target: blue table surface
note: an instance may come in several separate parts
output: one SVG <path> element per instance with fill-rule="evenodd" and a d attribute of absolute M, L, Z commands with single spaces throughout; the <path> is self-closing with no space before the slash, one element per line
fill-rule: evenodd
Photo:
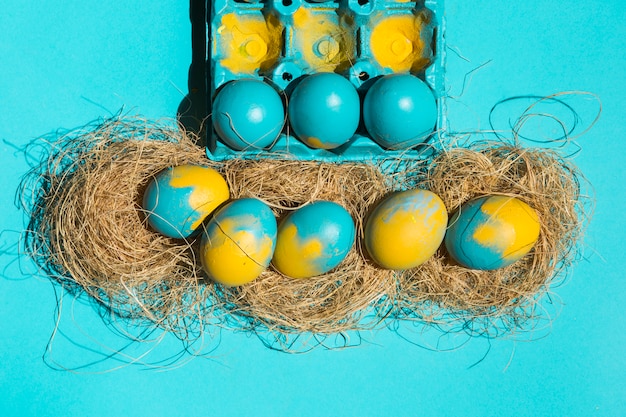
<path fill-rule="evenodd" d="M 446 7 L 448 52 L 449 130 L 460 132 L 489 129 L 488 112 L 497 101 L 519 95 L 544 95 L 574 90 L 593 92 L 601 98 L 604 110 L 598 123 L 577 141 L 582 149 L 574 159 L 594 187 L 596 207 L 585 237 L 585 255 L 564 285 L 552 289 L 558 316 L 531 341 L 443 338 L 441 347 L 459 346 L 449 351 L 435 351 L 412 344 L 387 329 L 364 334 L 359 347 L 336 351 L 320 349 L 299 356 L 267 350 L 256 337 L 224 331 L 209 357 L 195 359 L 162 372 L 135 365 L 114 369 L 122 364 L 113 358 L 75 372 L 54 370 L 41 359 L 55 326 L 56 288 L 44 277 L 32 276 L 29 260 L 18 256 L 15 244 L 24 226 L 23 214 L 14 206 L 15 190 L 28 165 L 17 149 L 39 136 L 63 128 L 72 128 L 121 110 L 154 119 L 173 118 L 187 90 L 187 77 L 191 54 L 189 3 L 179 0 L 130 2 L 121 0 L 72 2 L 56 0 L 33 2 L 7 0 L 0 14 L 0 140 L 2 183 L 0 195 L 0 264 L 3 270 L 0 280 L 0 416 L 105 416 L 132 415 L 282 416 L 626 416 L 625 319 L 626 289 L 622 267 L 626 266 L 622 233 L 625 221 L 625 172 L 620 161 L 626 150 L 624 125 L 626 6 L 622 1 L 531 0 L 520 2 L 447 1 Z M 48 355 L 49 363 L 75 367 L 100 358 L 96 353 L 120 348 L 124 342 L 109 331 L 91 305 L 64 295 L 59 330 L 69 337 L 59 336 Z M 424 344 L 435 343 L 437 334 L 414 331 L 407 337 Z M 582 123 L 592 120 L 591 102 L 580 99 Z M 176 342 L 166 338 L 159 349 L 176 348 Z M 127 351 L 131 357 L 143 351 L 131 345 Z"/>

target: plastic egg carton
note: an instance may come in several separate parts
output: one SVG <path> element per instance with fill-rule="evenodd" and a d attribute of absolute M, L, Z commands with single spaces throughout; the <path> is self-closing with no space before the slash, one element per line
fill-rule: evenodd
<path fill-rule="evenodd" d="M 395 1 L 381 0 L 345 0 L 327 1 L 297 0 L 210 0 L 207 5 L 208 53 L 207 95 L 209 110 L 218 88 L 231 81 L 253 78 L 269 83 L 281 94 L 285 102 L 294 84 L 300 77 L 321 72 L 335 72 L 347 78 L 357 89 L 362 100 L 369 86 L 380 76 L 395 73 L 411 73 L 426 82 L 433 91 L 437 101 L 438 112 L 437 123 L 431 137 L 445 132 L 444 73 L 444 25 L 442 0 Z M 207 155 L 212 160 L 274 158 L 290 158 L 304 160 L 339 161 L 360 161 L 393 158 L 420 158 L 420 146 L 409 150 L 386 150 L 369 138 L 362 122 L 356 133 L 347 143 L 336 149 L 328 150 L 311 148 L 299 141 L 290 131 L 288 121 L 276 142 L 264 149 L 233 150 L 221 142 L 214 130 L 209 116 L 207 139 Z"/>

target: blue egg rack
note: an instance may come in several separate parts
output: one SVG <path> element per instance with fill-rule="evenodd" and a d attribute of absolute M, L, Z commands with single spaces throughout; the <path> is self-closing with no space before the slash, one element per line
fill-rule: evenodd
<path fill-rule="evenodd" d="M 207 4 L 207 104 L 210 113 L 212 101 L 220 87 L 228 82 L 246 78 L 257 79 L 272 84 L 285 98 L 299 77 L 320 72 L 336 72 L 351 81 L 362 98 L 369 87 L 380 76 L 399 72 L 410 73 L 426 82 L 433 91 L 437 102 L 437 123 L 429 141 L 434 137 L 443 135 L 446 130 L 444 72 L 445 65 L 443 0 L 392 1 L 386 0 L 343 0 L 315 2 L 307 0 L 210 0 Z M 222 143 L 213 129 L 209 114 L 206 126 L 206 140 L 207 156 L 213 160 L 273 158 L 338 162 L 383 160 L 392 158 L 419 159 L 423 157 L 423 145 L 407 150 L 386 150 L 370 139 L 362 123 L 355 135 L 345 144 L 338 148 L 329 150 L 310 148 L 292 135 L 287 122 L 280 136 L 274 144 L 264 149 L 234 150 Z M 394 30 L 404 19 L 414 19 L 414 33 L 402 32 L 409 40 L 409 46 L 402 42 L 390 57 L 377 54 L 376 46 L 396 36 Z M 379 29 L 385 24 L 386 30 Z"/>

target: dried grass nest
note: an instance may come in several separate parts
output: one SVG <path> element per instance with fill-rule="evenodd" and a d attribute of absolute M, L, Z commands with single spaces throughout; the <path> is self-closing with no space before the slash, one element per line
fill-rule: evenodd
<path fill-rule="evenodd" d="M 217 162 L 209 160 L 193 136 L 167 125 L 135 119 L 116 118 L 63 135 L 45 144 L 39 160 L 25 177 L 18 191 L 29 221 L 22 245 L 43 271 L 75 294 L 87 293 L 109 313 L 188 338 L 210 324 L 271 335 L 282 342 L 300 334 L 325 335 L 376 327 L 398 319 L 440 324 L 461 320 L 472 332 L 485 332 L 496 323 L 514 328 L 535 315 L 534 305 L 575 258 L 585 219 L 585 200 L 581 195 L 580 174 L 571 163 L 548 149 L 525 149 L 501 142 L 489 142 L 437 150 L 431 159 L 415 162 L 385 161 L 386 171 L 373 164 L 307 162 L 292 160 L 236 160 Z M 417 187 L 429 189 L 441 196 L 450 213 L 470 199 L 493 193 L 517 196 L 537 210 L 541 220 L 541 237 L 533 252 L 512 266 L 496 271 L 474 271 L 456 265 L 447 258 L 444 248 L 422 266 L 402 272 L 381 270 L 366 258 L 360 238 L 346 259 L 337 269 L 317 278 L 298 280 L 287 278 L 270 268 L 252 283 L 236 288 L 223 287 L 205 279 L 196 256 L 198 241 L 174 241 L 148 229 L 140 205 L 143 189 L 154 175 L 165 168 L 186 162 L 214 167 L 225 176 L 233 197 L 257 197 L 268 203 L 279 218 L 292 209 L 316 200 L 333 200 L 345 206 L 355 219 L 358 236 L 362 236 L 365 216 L 371 207 L 392 191 Z"/>

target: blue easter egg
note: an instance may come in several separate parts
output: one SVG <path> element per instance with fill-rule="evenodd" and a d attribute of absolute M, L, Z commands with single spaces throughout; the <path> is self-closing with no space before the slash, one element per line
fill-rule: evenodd
<path fill-rule="evenodd" d="M 464 205 L 451 217 L 445 239 L 445 245 L 452 258 L 465 267 L 483 270 L 491 270 L 505 267 L 517 261 L 530 252 L 537 241 L 540 233 L 540 224 L 537 212 L 525 203 L 514 197 L 496 195 L 477 199 Z"/>
<path fill-rule="evenodd" d="M 354 86 L 346 78 L 334 73 L 317 73 L 303 79 L 294 89 L 288 104 L 288 113 L 291 127 L 296 137 L 312 148 L 327 149 L 334 149 L 346 143 L 355 133 L 359 123 L 360 115 L 360 102 L 358 94 Z"/>
<path fill-rule="evenodd" d="M 350 214 L 341 205 L 327 201 L 319 201 L 303 207 L 289 214 L 279 225 L 276 248 L 272 263 L 278 271 L 292 278 L 307 278 L 326 273 L 340 264 L 350 251 L 355 239 L 355 226 Z"/>
<path fill-rule="evenodd" d="M 213 102 L 212 113 L 213 126 L 217 134 L 225 144 L 236 150 L 253 149 L 263 149 L 273 144 L 281 133 L 285 118 L 283 102 L 277 91 L 271 86 L 259 80 L 251 79 L 243 79 L 227 83 L 217 94 Z"/>
<path fill-rule="evenodd" d="M 365 126 L 372 139 L 384 148 L 393 149 L 407 149 L 426 141 L 432 132 L 437 120 L 437 108 L 435 98 L 430 88 L 421 79 L 409 74 L 391 74 L 380 78 L 368 90 L 364 99 L 363 108 L 363 118 Z"/>
<path fill-rule="evenodd" d="M 202 237 L 200 249 L 200 257 L 203 268 L 207 275 L 213 280 L 226 286 L 236 286 L 245 284 L 254 280 L 269 266 L 275 249 L 277 232 L 277 222 L 272 210 L 260 200 L 251 198 L 246 198 L 233 201 L 218 209 L 208 222 Z"/>
<path fill-rule="evenodd" d="M 229 198 L 229 191 L 226 181 L 214 168 L 192 165 L 181 165 L 166 169 L 155 176 L 149 183 L 144 193 L 142 205 L 147 217 L 147 221 L 153 229 L 168 237 L 175 238 L 187 238 L 191 236 L 209 214 Z"/>
<path fill-rule="evenodd" d="M 430 258 L 437 250 L 443 241 L 448 221 L 447 209 L 440 197 L 428 190 L 414 189 L 393 194 L 377 205 L 368 217 L 364 233 L 364 241 L 367 251 L 375 262 L 384 269 L 403 270 L 416 267 Z"/>

